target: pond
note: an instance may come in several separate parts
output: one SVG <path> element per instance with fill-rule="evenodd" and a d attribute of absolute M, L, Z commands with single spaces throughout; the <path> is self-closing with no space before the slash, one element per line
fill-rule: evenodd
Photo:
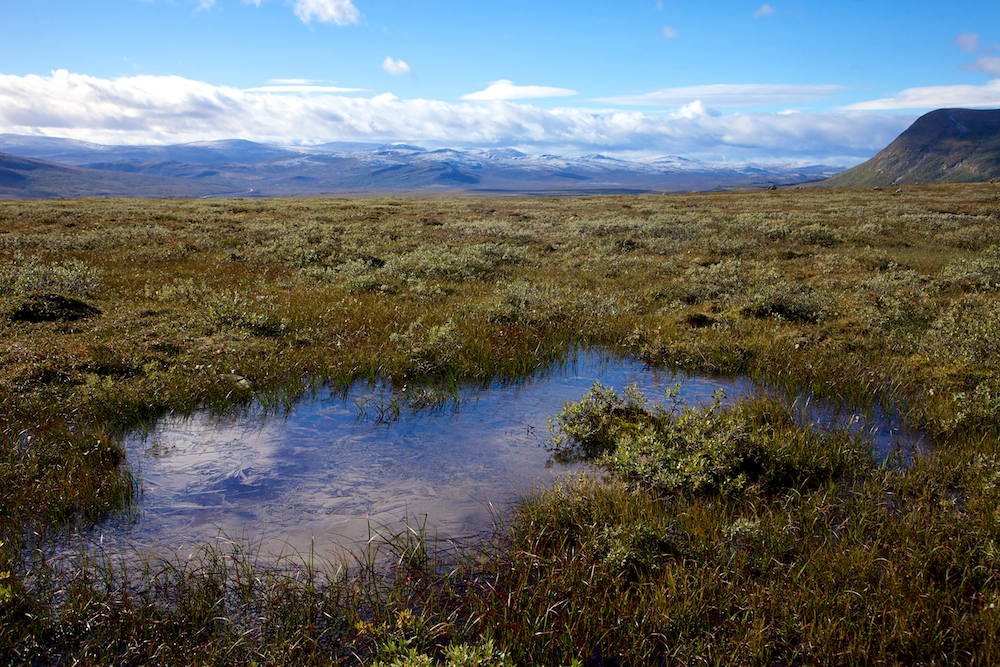
<path fill-rule="evenodd" d="M 709 405 L 715 392 L 722 389 L 729 401 L 758 390 L 746 379 L 677 375 L 632 359 L 607 356 L 598 351 L 581 351 L 566 362 L 517 384 L 496 384 L 477 391 L 463 389 L 459 397 L 433 409 L 407 410 L 407 387 L 358 385 L 346 394 L 329 392 L 300 401 L 286 415 L 222 418 L 199 412 L 190 418 L 166 417 L 149 433 L 127 441 L 127 458 L 142 486 L 137 511 L 132 520 L 106 524 L 95 537 L 107 548 L 187 550 L 221 537 L 245 539 L 270 555 L 352 549 L 374 534 L 389 534 L 420 525 L 436 539 L 464 540 L 486 533 L 492 526 L 492 512 L 503 508 L 519 492 L 575 471 L 555 463 L 544 447 L 548 432 L 546 419 L 558 413 L 566 402 L 581 399 L 597 380 L 620 391 L 633 382 L 653 401 L 663 401 L 667 391 L 680 382 L 680 399 L 689 405 Z M 914 448 L 912 438 L 884 419 L 874 425 L 861 421 L 855 413 L 814 412 L 817 424 L 835 423 L 870 430 L 877 453 L 900 447 Z"/>

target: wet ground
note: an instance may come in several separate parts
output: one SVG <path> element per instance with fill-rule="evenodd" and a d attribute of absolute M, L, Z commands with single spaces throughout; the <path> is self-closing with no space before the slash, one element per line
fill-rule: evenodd
<path fill-rule="evenodd" d="M 375 533 L 388 534 L 419 525 L 438 539 L 466 539 L 490 531 L 493 511 L 502 510 L 518 491 L 575 472 L 553 463 L 544 446 L 548 433 L 546 419 L 558 413 L 566 402 L 581 399 L 597 380 L 620 391 L 633 382 L 653 401 L 663 401 L 667 391 L 680 382 L 680 397 L 687 405 L 709 405 L 716 390 L 723 390 L 729 401 L 756 390 L 748 380 L 676 375 L 632 359 L 611 358 L 592 351 L 582 352 L 566 364 L 538 374 L 524 383 L 461 391 L 457 400 L 416 411 L 406 408 L 414 389 L 363 385 L 343 394 L 322 394 L 296 404 L 287 415 L 272 418 L 256 414 L 231 420 L 205 414 L 161 420 L 152 432 L 127 442 L 128 460 L 141 484 L 141 498 L 133 521 L 110 523 L 92 537 L 108 547 L 161 548 L 180 552 L 221 537 L 244 539 L 269 554 L 352 549 Z M 814 402 L 803 418 L 822 425 L 845 424 L 871 432 L 877 456 L 914 443 L 882 418 L 871 424 L 854 414 L 817 411 Z"/>

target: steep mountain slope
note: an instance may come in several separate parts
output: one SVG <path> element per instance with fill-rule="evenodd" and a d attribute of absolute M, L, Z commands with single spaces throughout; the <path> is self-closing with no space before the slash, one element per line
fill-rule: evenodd
<path fill-rule="evenodd" d="M 891 144 L 867 162 L 845 171 L 817 184 L 823 186 L 882 186 L 921 183 L 956 182 L 977 182 L 1000 178 L 1000 110 L 940 109 L 921 116 Z"/>

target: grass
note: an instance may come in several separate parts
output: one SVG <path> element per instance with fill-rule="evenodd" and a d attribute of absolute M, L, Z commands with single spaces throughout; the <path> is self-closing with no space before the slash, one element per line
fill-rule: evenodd
<path fill-rule="evenodd" d="M 848 189 L 706 194 L 499 200 L 455 199 L 119 201 L 0 201 L 0 661 L 18 664 L 315 664 L 596 665 L 990 664 L 998 661 L 1000 382 L 996 377 L 1000 190 L 988 184 L 907 187 L 902 194 Z M 599 388 L 552 420 L 558 456 L 593 458 L 608 471 L 608 479 L 581 478 L 526 493 L 501 517 L 493 539 L 451 550 L 419 529 L 384 537 L 387 559 L 377 556 L 378 539 L 347 560 L 317 553 L 269 563 L 248 544 L 222 539 L 190 559 L 147 554 L 112 562 L 96 551 L 53 562 L 47 547 L 67 531 L 131 511 L 134 487 L 119 440 L 169 412 L 241 412 L 255 400 L 278 410 L 318 387 L 377 378 L 421 387 L 432 403 L 454 395 L 459 384 L 522 379 L 579 345 L 599 345 L 687 371 L 744 374 L 793 394 L 804 391 L 845 405 L 893 407 L 934 437 L 934 450 L 907 467 L 874 462 L 868 444 L 843 433 L 820 434 L 801 427 L 781 403 L 759 399 L 697 411 L 653 409 L 637 394 L 613 395 Z M 397 406 L 357 406 L 390 421 Z"/>

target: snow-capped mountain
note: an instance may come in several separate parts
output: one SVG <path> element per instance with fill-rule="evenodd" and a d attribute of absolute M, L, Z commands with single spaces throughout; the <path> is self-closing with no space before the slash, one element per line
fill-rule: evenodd
<path fill-rule="evenodd" d="M 629 161 L 597 154 L 572 157 L 544 154 L 528 154 L 509 148 L 425 148 L 405 143 L 373 144 L 338 142 L 313 146 L 274 146 L 239 140 L 202 142 L 167 146 L 106 146 L 65 139 L 0 134 L 0 153 L 105 171 L 151 175 L 219 186 L 219 194 L 241 192 L 261 196 L 362 192 L 467 191 L 483 193 L 551 193 L 670 192 L 713 189 L 720 187 L 762 187 L 820 179 L 840 170 L 834 167 L 741 163 L 709 163 L 671 155 Z"/>

